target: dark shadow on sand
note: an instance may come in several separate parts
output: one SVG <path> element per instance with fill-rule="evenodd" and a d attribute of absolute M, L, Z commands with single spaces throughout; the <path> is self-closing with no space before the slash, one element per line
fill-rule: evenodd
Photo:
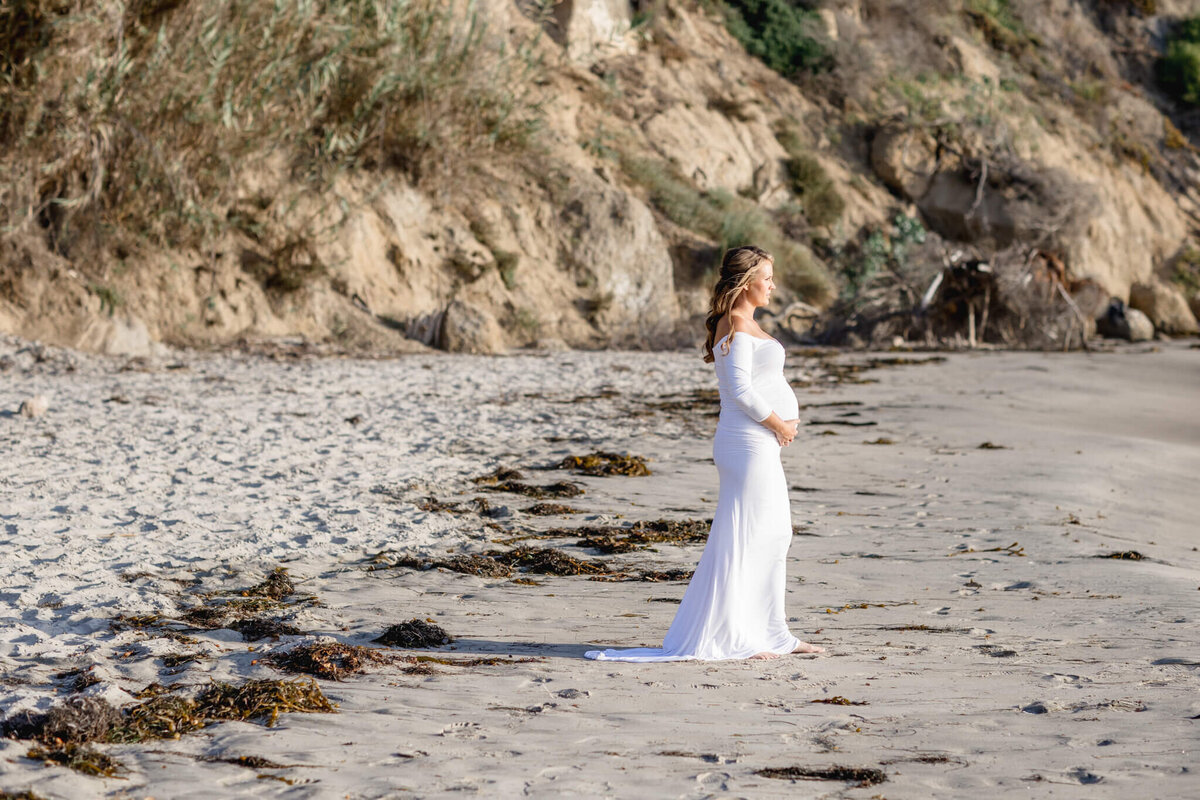
<path fill-rule="evenodd" d="M 573 643 L 545 642 L 501 641 L 459 638 L 449 645 L 427 650 L 416 650 L 408 651 L 415 654 L 469 655 L 537 657 L 583 659 L 586 651 L 605 648 L 612 645 L 596 645 Z"/>

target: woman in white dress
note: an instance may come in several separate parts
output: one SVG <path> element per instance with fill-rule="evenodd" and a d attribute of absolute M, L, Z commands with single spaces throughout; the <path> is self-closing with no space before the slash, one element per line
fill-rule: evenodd
<path fill-rule="evenodd" d="M 720 482 L 717 509 L 702 557 L 661 648 L 612 649 L 586 652 L 588 659 L 643 662 L 687 660 L 766 659 L 792 653 L 820 653 L 823 648 L 799 641 L 787 628 L 785 609 L 786 555 L 793 535 L 787 486 L 780 459 L 780 449 L 796 437 L 799 411 L 796 397 L 783 375 L 784 349 L 778 341 L 767 336 L 753 318 L 754 310 L 767 305 L 774 287 L 772 257 L 758 247 L 746 246 L 726 251 L 706 322 L 705 362 L 715 363 L 721 404 L 713 451 Z"/>

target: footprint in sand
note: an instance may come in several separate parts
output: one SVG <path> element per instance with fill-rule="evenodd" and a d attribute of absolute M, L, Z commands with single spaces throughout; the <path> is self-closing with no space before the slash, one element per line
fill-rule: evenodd
<path fill-rule="evenodd" d="M 470 740 L 476 740 L 488 738 L 480 730 L 479 724 L 474 722 L 461 722 L 459 723 L 454 723 L 442 729 L 438 735 L 443 737 Z"/>

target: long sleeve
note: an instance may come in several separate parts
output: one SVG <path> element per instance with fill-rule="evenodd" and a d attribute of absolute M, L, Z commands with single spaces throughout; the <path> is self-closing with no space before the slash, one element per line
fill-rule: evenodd
<path fill-rule="evenodd" d="M 772 412 L 770 405 L 753 387 L 752 381 L 754 350 L 754 343 L 750 335 L 744 333 L 740 335 L 734 335 L 729 345 L 728 362 L 727 368 L 733 398 L 740 409 L 756 422 L 763 422 Z"/>

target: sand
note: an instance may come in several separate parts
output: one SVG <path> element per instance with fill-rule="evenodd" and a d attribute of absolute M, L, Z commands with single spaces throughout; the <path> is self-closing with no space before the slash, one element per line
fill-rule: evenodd
<path fill-rule="evenodd" d="M 93 778 L 26 758 L 30 741 L 0 740 L 0 790 L 31 790 L 46 798 L 517 796 L 674 797 L 1200 797 L 1195 755 L 1200 718 L 1200 490 L 1200 350 L 1187 341 L 1120 347 L 1089 355 L 997 352 L 888 354 L 792 352 L 787 363 L 807 423 L 785 456 L 797 533 L 790 551 L 788 605 L 796 635 L 829 648 L 827 654 L 757 662 L 608 664 L 581 658 L 590 647 L 659 645 L 685 584 L 533 575 L 533 585 L 437 570 L 369 569 L 381 551 L 437 556 L 501 548 L 495 541 L 566 525 L 618 525 L 639 520 L 708 518 L 715 502 L 711 401 L 688 399 L 715 386 L 710 369 L 691 353 L 558 353 L 484 357 L 413 355 L 385 361 L 309 356 L 300 346 L 248 353 L 173 353 L 151 360 L 108 359 L 0 338 L 0 713 L 46 708 L 72 693 L 67 671 L 85 668 L 99 680 L 82 691 L 123 705 L 150 682 L 200 688 L 210 682 L 292 677 L 267 664 L 270 654 L 318 640 L 368 646 L 388 625 L 415 618 L 434 620 L 457 639 L 439 657 L 505 656 L 502 664 L 431 666 L 434 674 L 412 674 L 396 664 L 320 685 L 340 713 L 283 715 L 276 726 L 227 721 L 175 740 L 98 747 L 127 766 L 122 779 Z M 194 644 L 110 625 L 118 615 L 179 614 L 210 592 L 248 588 L 282 564 L 303 594 L 320 600 L 289 609 L 300 635 L 248 642 L 232 630 L 190 631 Z M 539 518 L 522 511 L 536 500 L 482 490 L 470 480 L 501 466 L 523 468 L 530 483 L 576 480 L 587 493 L 563 501 L 583 513 Z M 535 468 L 600 449 L 648 457 L 650 477 L 592 477 Z M 759 769 L 834 765 L 880 769 L 888 779 L 878 784 L 764 777 Z M 604 559 L 630 570 L 691 568 L 702 545 L 669 545 Z M 429 497 L 460 502 L 487 496 L 489 515 L 420 510 Z M 260 756 L 287 767 L 254 769 L 200 758 Z M 50 410 L 32 420 L 15 413 L 23 400 L 42 395 Z M 568 539 L 526 541 L 597 558 Z M 207 659 L 166 667 L 163 654 L 201 652 Z M 847 371 L 874 358 L 921 361 Z M 1134 550 L 1143 560 L 1096 558 Z"/>

